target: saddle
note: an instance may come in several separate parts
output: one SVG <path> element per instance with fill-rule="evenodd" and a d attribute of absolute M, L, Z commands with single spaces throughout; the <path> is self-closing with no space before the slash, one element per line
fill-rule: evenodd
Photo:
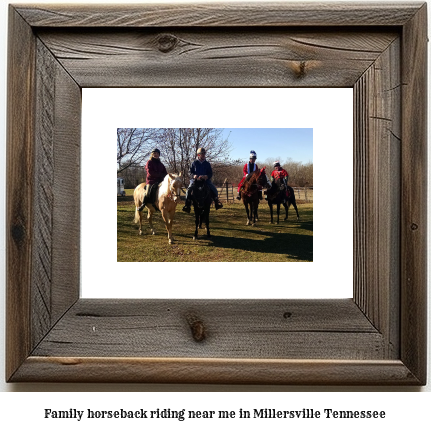
<path fill-rule="evenodd" d="M 157 191 L 160 184 L 161 183 L 154 183 L 156 184 L 147 185 L 147 189 L 145 197 L 145 203 L 153 205 L 154 208 L 158 211 L 159 211 L 156 201 Z"/>
<path fill-rule="evenodd" d="M 201 189 L 206 190 L 210 188 L 206 182 L 207 181 L 197 180 L 196 180 L 193 185 L 192 192 L 194 188 Z"/>

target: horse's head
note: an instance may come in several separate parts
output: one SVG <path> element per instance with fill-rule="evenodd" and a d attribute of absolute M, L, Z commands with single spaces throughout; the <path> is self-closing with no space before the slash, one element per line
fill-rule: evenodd
<path fill-rule="evenodd" d="M 265 170 L 267 168 L 265 167 L 261 169 L 260 170 L 259 175 L 257 179 L 257 184 L 260 186 L 267 188 L 267 189 L 270 188 L 270 184 Z"/>
<path fill-rule="evenodd" d="M 167 174 L 169 175 L 169 193 L 172 198 L 174 202 L 177 202 L 180 196 L 181 189 L 183 185 L 183 184 L 181 176 L 181 172 L 180 175 L 171 174 Z"/>
<path fill-rule="evenodd" d="M 278 178 L 273 181 L 272 186 L 279 191 L 282 191 L 286 189 L 284 181 L 280 178 Z"/>
<path fill-rule="evenodd" d="M 205 180 L 201 180 L 197 179 L 194 181 L 192 195 L 193 200 L 197 205 L 199 208 L 203 208 L 205 204 L 206 203 L 211 202 L 210 191 L 208 185 L 207 185 Z"/>

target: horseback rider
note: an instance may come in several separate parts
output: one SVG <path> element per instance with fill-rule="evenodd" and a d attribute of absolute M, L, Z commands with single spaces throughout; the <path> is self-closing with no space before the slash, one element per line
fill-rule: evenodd
<path fill-rule="evenodd" d="M 192 164 L 190 168 L 190 172 L 191 180 L 186 192 L 186 200 L 185 205 L 182 210 L 190 214 L 191 206 L 191 199 L 190 194 L 195 180 L 204 180 L 208 186 L 215 204 L 215 209 L 217 210 L 223 207 L 221 203 L 218 198 L 218 192 L 215 186 L 211 183 L 212 171 L 211 165 L 206 159 L 206 150 L 203 148 L 199 148 L 197 151 L 197 158 Z"/>
<path fill-rule="evenodd" d="M 282 168 L 279 161 L 275 161 L 273 165 L 274 169 L 271 174 L 271 181 L 274 182 L 279 179 L 282 181 L 285 187 L 286 193 L 286 200 L 288 196 L 288 191 L 287 186 L 289 174 L 286 170 Z"/>
<path fill-rule="evenodd" d="M 160 160 L 160 149 L 154 148 L 151 152 L 151 157 L 147 162 L 145 168 L 147 173 L 146 180 L 145 193 L 142 205 L 137 209 L 141 212 L 148 203 L 153 204 L 155 200 L 156 193 L 158 185 L 162 182 L 164 178 L 167 174 L 167 170 L 163 164 Z"/>
<path fill-rule="evenodd" d="M 238 195 L 236 199 L 241 200 L 241 194 L 244 182 L 247 176 L 253 172 L 254 171 L 259 169 L 257 164 L 255 163 L 257 158 L 256 152 L 252 150 L 251 152 L 250 150 L 249 162 L 245 164 L 243 168 L 243 172 L 244 176 L 243 177 L 238 185 Z M 259 190 L 259 199 L 262 199 L 262 192 L 263 191 Z"/>

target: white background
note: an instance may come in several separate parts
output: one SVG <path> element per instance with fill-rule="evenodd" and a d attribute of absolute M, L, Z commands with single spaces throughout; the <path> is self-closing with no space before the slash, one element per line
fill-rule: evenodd
<path fill-rule="evenodd" d="M 352 89 L 213 89 L 174 89 L 83 89 L 82 202 L 82 297 L 91 298 L 292 298 L 351 298 L 353 290 L 353 95 Z M 313 262 L 271 263 L 224 263 L 208 262 L 186 263 L 117 263 L 116 196 L 108 184 L 114 185 L 116 170 L 116 127 L 162 127 L 169 127 L 282 128 L 313 128 L 314 185 L 313 220 Z M 94 183 L 91 179 L 96 159 L 98 166 L 98 177 L 103 179 L 105 186 L 98 189 L 98 199 L 94 197 Z M 146 260 L 145 243 L 154 240 L 148 233 L 146 218 L 144 224 L 144 238 L 136 236 L 136 242 L 142 244 L 142 261 Z M 197 274 L 217 274 L 218 278 L 205 276 L 205 283 L 192 283 L 189 276 L 193 272 Z M 160 214 L 156 214 L 159 235 L 167 236 Z M 247 272 L 253 275 L 253 286 L 243 284 L 243 275 Z M 130 211 L 130 229 L 137 234 L 137 225 L 133 224 L 134 211 Z M 269 142 L 267 153 L 259 155 L 260 161 L 273 156 Z M 205 109 L 195 103 L 196 100 L 212 100 Z M 160 273 L 167 274 L 167 283 L 160 283 Z M 344 180 L 334 185 L 334 175 Z M 179 106 L 166 112 L 166 106 Z M 269 222 L 262 217 L 259 226 Z M 290 218 L 294 219 L 294 211 L 290 209 Z M 276 273 L 277 279 L 267 276 Z M 329 202 L 331 194 L 335 198 Z"/>
<path fill-rule="evenodd" d="M 321 387 L 247 386 L 156 385 L 69 384 L 6 384 L 0 378 L 0 423 L 3 429 L 24 426 L 36 429 L 57 430 L 61 426 L 62 430 L 94 429 L 95 424 L 90 422 L 82 423 L 71 421 L 47 422 L 43 418 L 43 408 L 53 408 L 65 410 L 70 408 L 93 409 L 164 407 L 177 408 L 185 406 L 189 409 L 235 409 L 240 407 L 247 409 L 271 407 L 281 409 L 324 408 L 347 409 L 386 409 L 390 418 L 384 422 L 355 421 L 350 423 L 331 421 L 318 423 L 320 429 L 326 430 L 349 429 L 355 430 L 372 429 L 428 429 L 430 423 L 429 412 L 431 384 L 423 388 L 383 387 Z M 6 41 L 7 29 L 7 2 L 1 2 L 0 8 L 0 65 L 0 173 L 1 183 L 5 184 Z M 267 427 L 285 429 L 291 428 L 298 429 L 315 429 L 315 422 L 255 422 L 247 424 L 247 428 L 252 429 Z M 5 237 L 3 228 L 0 232 L 0 271 L 3 275 L 1 279 L 0 314 L 4 316 L 5 305 L 4 299 Z M 200 421 L 193 425 L 189 422 L 169 422 L 169 426 L 195 427 L 211 429 L 223 427 L 237 428 L 237 422 L 223 423 L 219 421 L 205 423 Z M 156 429 L 164 423 L 148 426 L 139 422 L 132 424 L 114 422 L 97 422 L 106 429 L 117 429 L 120 425 L 130 430 L 147 428 Z M 2 318 L 0 336 L 0 369 L 4 370 L 4 320 Z M 4 205 L 6 189 L 2 184 L 0 188 L 0 224 L 4 227 Z M 220 391 L 241 391 L 242 393 L 220 393 Z M 119 395 L 110 392 L 125 391 Z M 28 3 L 17 0 L 13 3 Z M 181 391 L 180 395 L 171 391 Z M 66 3 L 59 0 L 55 3 Z M 85 3 L 96 3 L 90 0 Z M 42 393 L 31 394 L 35 391 Z"/>

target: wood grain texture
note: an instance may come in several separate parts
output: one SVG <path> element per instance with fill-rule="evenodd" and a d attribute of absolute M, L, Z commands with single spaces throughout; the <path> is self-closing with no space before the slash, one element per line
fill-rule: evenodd
<path fill-rule="evenodd" d="M 230 4 L 130 6 L 10 6 L 8 82 L 7 325 L 7 381 L 20 381 L 232 383 L 425 385 L 426 381 L 426 38 L 426 5 L 410 3 L 406 4 L 331 3 L 325 4 Z M 354 300 L 300 301 L 285 300 L 213 301 L 188 300 L 98 301 L 79 299 L 79 175 L 81 87 L 156 86 L 352 86 L 355 94 L 355 145 L 354 168 L 355 197 L 355 220 Z"/>
<path fill-rule="evenodd" d="M 107 382 L 107 375 L 112 383 L 134 383 L 138 382 L 155 383 L 180 383 L 235 384 L 312 385 L 395 385 L 402 386 L 419 384 L 416 378 L 401 361 L 335 360 L 250 360 L 210 358 L 141 358 L 59 357 L 29 357 L 14 377 L 15 381 L 58 382 Z"/>
<path fill-rule="evenodd" d="M 427 210 L 426 206 L 427 186 L 427 100 L 423 95 L 427 94 L 427 9 L 425 3 L 415 16 L 403 29 L 403 41 L 404 51 L 402 71 L 403 90 L 402 95 L 402 167 L 401 192 L 404 203 L 401 210 L 401 233 L 402 237 L 401 250 L 401 336 L 402 345 L 401 357 L 414 373 L 422 379 L 426 379 L 426 360 L 427 338 L 426 327 L 418 323 L 426 319 L 427 311 L 426 307 L 427 267 Z"/>
<path fill-rule="evenodd" d="M 32 328 L 33 346 L 37 345 L 55 323 L 79 297 L 80 190 L 79 166 L 80 162 L 80 135 L 75 132 L 80 129 L 81 120 L 80 115 L 81 103 L 80 89 L 45 46 L 37 39 L 36 84 L 37 94 L 36 101 L 35 144 L 34 203 L 34 238 L 32 286 Z"/>
<path fill-rule="evenodd" d="M 34 186 L 35 196 L 32 204 L 35 228 L 34 235 L 35 248 L 32 257 L 32 301 L 33 305 L 32 316 L 32 344 L 36 345 L 42 339 L 52 326 L 51 313 L 52 272 L 53 220 L 52 208 L 53 204 L 54 166 L 54 143 L 55 117 L 52 109 L 55 99 L 55 88 L 54 81 L 56 73 L 56 62 L 49 52 L 41 43 L 36 41 L 37 45 L 36 70 L 36 88 L 39 88 L 35 113 L 36 117 L 35 166 Z"/>
<path fill-rule="evenodd" d="M 188 357 L 247 358 L 251 359 L 274 358 L 287 358 L 352 359 L 352 351 L 355 359 L 385 359 L 384 339 L 357 307 L 352 300 L 324 301 L 264 301 L 242 300 L 232 301 L 214 300 L 210 301 L 200 300 L 105 300 L 101 301 L 83 299 L 78 302 L 35 349 L 34 356 L 97 356 Z M 196 342 L 189 323 L 199 319 L 206 335 L 202 342 Z M 110 342 L 114 336 L 118 344 Z"/>
<path fill-rule="evenodd" d="M 31 274 L 33 219 L 32 208 L 34 193 L 32 185 L 34 168 L 33 164 L 34 150 L 33 146 L 35 105 L 34 104 L 34 81 L 35 77 L 34 64 L 36 55 L 35 50 L 35 42 L 31 29 L 14 10 L 10 10 L 9 17 L 8 71 L 7 128 L 7 168 L 6 221 L 6 266 L 6 298 L 7 304 L 6 323 L 7 327 L 6 342 L 7 355 L 6 364 L 6 375 L 10 376 L 12 372 L 24 362 L 32 348 L 30 323 L 31 303 Z"/>
<path fill-rule="evenodd" d="M 395 32 L 359 32 L 325 31 L 313 32 L 302 30 L 259 29 L 253 31 L 246 29 L 209 29 L 190 31 L 173 30 L 168 32 L 153 31 L 147 29 L 120 32 L 104 31 L 82 31 L 78 33 L 67 31 L 38 31 L 38 35 L 61 63 L 82 87 L 164 87 L 167 83 L 174 86 L 215 87 L 352 87 L 366 69 L 368 69 L 397 36 Z"/>
<path fill-rule="evenodd" d="M 392 287 L 399 285 L 400 273 L 398 258 L 400 250 L 400 205 L 401 195 L 400 178 L 398 174 L 401 164 L 401 120 L 400 112 L 401 100 L 400 37 L 394 41 L 364 73 L 355 85 L 354 99 L 355 109 L 355 123 L 354 206 L 356 216 L 354 220 L 354 248 L 355 300 L 365 314 L 381 333 L 388 337 L 388 353 L 391 358 L 399 357 L 399 341 L 398 332 L 393 330 L 399 311 L 399 292 Z"/>
<path fill-rule="evenodd" d="M 422 3 L 418 2 L 384 3 L 352 2 L 316 3 L 308 2 L 300 3 L 278 2 L 261 4 L 245 3 L 216 3 L 208 2 L 182 5 L 168 4 L 148 5 L 142 6 L 130 4 L 122 5 L 50 5 L 34 6 L 16 5 L 17 10 L 31 26 L 37 27 L 188 27 L 264 26 L 401 26 L 413 17 Z"/>

